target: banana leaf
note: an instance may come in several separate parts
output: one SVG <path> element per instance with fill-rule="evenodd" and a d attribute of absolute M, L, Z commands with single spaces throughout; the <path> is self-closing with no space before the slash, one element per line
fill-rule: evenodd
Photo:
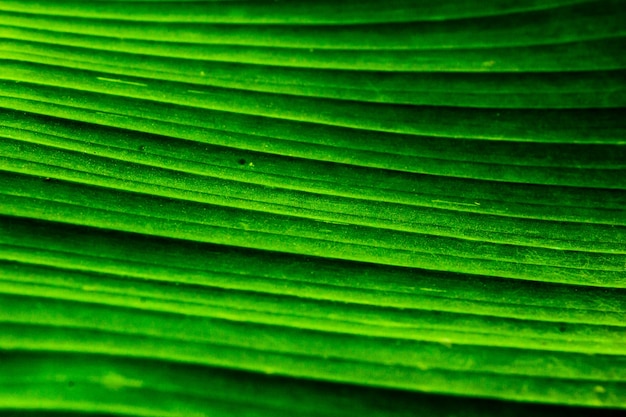
<path fill-rule="evenodd" d="M 249 0 L 36 0 L 0 0 L 0 416 L 303 416 L 605 416 L 626 414 L 626 4 L 625 0 Z"/>

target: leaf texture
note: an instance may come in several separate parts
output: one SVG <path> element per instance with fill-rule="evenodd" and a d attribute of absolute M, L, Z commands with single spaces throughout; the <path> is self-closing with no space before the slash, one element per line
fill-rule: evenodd
<path fill-rule="evenodd" d="M 0 416 L 355 416 L 436 416 L 615 415 L 626 410 L 626 54 L 626 3 L 622 0 L 415 1 L 411 0 L 278 1 L 44 0 L 35 2 L 4 0 L 0 2 Z"/>

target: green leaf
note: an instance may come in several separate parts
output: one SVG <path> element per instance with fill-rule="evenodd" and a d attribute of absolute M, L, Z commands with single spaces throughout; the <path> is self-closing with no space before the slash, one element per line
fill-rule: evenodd
<path fill-rule="evenodd" d="M 402 0 L 284 1 L 46 0 L 38 1 L 0 0 L 0 416 L 443 416 L 612 415 L 626 411 L 626 117 L 626 3 L 622 0 L 522 0 L 466 1 Z"/>

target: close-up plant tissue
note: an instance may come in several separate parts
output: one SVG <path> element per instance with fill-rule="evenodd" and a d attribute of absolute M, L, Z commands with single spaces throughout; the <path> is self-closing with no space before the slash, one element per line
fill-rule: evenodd
<path fill-rule="evenodd" d="M 0 0 L 0 417 L 314 417 L 514 417 L 626 415 L 626 0 Z"/>

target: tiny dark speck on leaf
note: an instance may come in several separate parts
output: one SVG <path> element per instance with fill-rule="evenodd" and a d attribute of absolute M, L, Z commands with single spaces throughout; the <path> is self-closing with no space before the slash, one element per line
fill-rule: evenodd
<path fill-rule="evenodd" d="M 144 151 L 145 150 L 145 146 L 142 145 L 138 147 L 139 152 L 140 151 Z"/>
<path fill-rule="evenodd" d="M 559 331 L 561 332 L 565 332 L 566 330 L 566 326 L 565 324 L 561 324 L 559 327 Z"/>
<path fill-rule="evenodd" d="M 238 162 L 239 165 L 244 165 L 246 164 L 246 160 L 244 159 L 239 159 Z"/>
<path fill-rule="evenodd" d="M 69 380 L 68 385 L 70 388 L 74 387 L 75 383 L 73 381 L 70 381 Z"/>

